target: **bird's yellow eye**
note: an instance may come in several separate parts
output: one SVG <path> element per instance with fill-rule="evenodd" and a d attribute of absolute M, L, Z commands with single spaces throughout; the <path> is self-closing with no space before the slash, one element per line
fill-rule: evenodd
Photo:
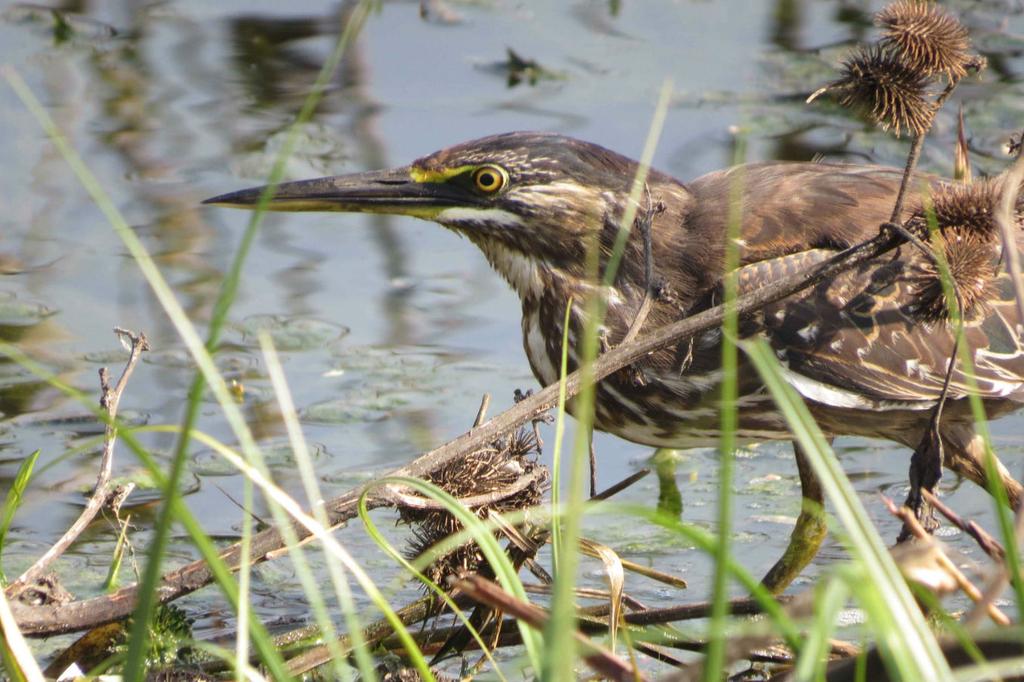
<path fill-rule="evenodd" d="M 474 171 L 472 176 L 476 188 L 482 192 L 492 194 L 502 189 L 506 184 L 508 180 L 507 174 L 502 168 L 495 166 L 488 165 L 482 166 Z"/>

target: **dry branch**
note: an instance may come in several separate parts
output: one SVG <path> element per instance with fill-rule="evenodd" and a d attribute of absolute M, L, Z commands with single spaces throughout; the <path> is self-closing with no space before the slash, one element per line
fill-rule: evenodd
<path fill-rule="evenodd" d="M 545 610 L 535 605 L 519 600 L 495 583 L 475 574 L 468 574 L 459 581 L 457 587 L 460 592 L 489 607 L 508 614 L 536 629 L 542 629 L 548 621 L 548 615 Z M 630 665 L 604 648 L 597 645 L 578 631 L 573 634 L 581 647 L 583 657 L 591 667 L 601 675 L 613 680 L 620 680 L 626 682 L 645 680 L 645 676 Z"/>
<path fill-rule="evenodd" d="M 975 522 L 965 520 L 930 491 L 922 491 L 926 502 L 953 524 L 975 539 L 981 549 L 992 558 L 1000 562 L 1005 559 L 1005 551 L 1002 544 Z"/>
<path fill-rule="evenodd" d="M 920 542 L 928 543 L 935 550 L 930 557 L 940 569 L 953 579 L 958 587 L 976 604 L 980 604 L 983 600 L 983 595 L 978 589 L 946 555 L 939 544 L 921 524 L 912 510 L 905 506 L 897 508 L 891 500 L 883 496 L 883 501 L 890 513 L 901 520 L 912 535 Z M 1008 626 L 1011 622 L 1007 615 L 989 601 L 985 607 L 989 616 L 997 625 Z M 913 581 L 914 575 L 910 572 L 904 572 L 907 578 Z"/>
<path fill-rule="evenodd" d="M 120 399 L 142 353 L 151 349 L 144 333 L 137 333 L 115 327 L 114 332 L 123 343 L 129 344 L 130 356 L 115 386 L 110 387 L 108 368 L 100 368 L 99 373 L 102 392 L 99 405 L 107 412 L 105 436 L 99 471 L 93 493 L 77 519 L 59 540 L 4 590 L 7 595 L 15 598 L 28 586 L 40 578 L 52 562 L 62 555 L 75 541 L 110 500 L 112 494 L 118 493 L 110 485 L 117 428 L 116 416 Z"/>

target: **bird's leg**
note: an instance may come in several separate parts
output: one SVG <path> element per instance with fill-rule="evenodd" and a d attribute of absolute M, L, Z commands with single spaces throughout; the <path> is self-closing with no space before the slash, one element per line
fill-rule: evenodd
<path fill-rule="evenodd" d="M 909 474 L 910 491 L 904 504 L 912 510 L 927 532 L 933 532 L 939 525 L 931 505 L 924 498 L 921 493 L 922 489 L 934 493 L 936 486 L 941 478 L 944 455 L 944 448 L 937 421 L 932 419 L 911 459 Z M 911 529 L 904 523 L 896 542 L 902 542 L 913 537 Z"/>
<path fill-rule="evenodd" d="M 916 515 L 925 529 L 930 533 L 938 528 L 939 523 L 930 504 L 926 502 L 921 494 L 922 487 L 933 493 L 941 477 L 944 455 L 943 439 L 940 430 L 943 409 L 949 390 L 956 363 L 961 334 L 957 334 L 949 357 L 943 385 L 922 438 L 912 455 L 909 475 L 910 491 L 905 503 Z M 911 529 L 905 523 L 896 542 L 902 542 L 912 537 Z M 964 308 L 962 298 L 954 282 L 953 284 L 957 306 L 962 317 Z M 922 244 L 918 248 L 927 249 Z"/>
<path fill-rule="evenodd" d="M 775 563 L 762 579 L 762 583 L 772 594 L 780 594 L 794 580 L 816 555 L 827 533 L 823 510 L 824 500 L 821 484 L 803 450 L 798 444 L 794 442 L 794 453 L 800 479 L 802 497 L 801 510 L 783 556 Z"/>

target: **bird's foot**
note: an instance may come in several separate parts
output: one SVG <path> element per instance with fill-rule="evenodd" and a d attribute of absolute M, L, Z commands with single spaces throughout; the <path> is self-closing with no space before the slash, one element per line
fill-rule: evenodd
<path fill-rule="evenodd" d="M 514 390 L 513 398 L 515 405 L 530 397 L 534 394 L 534 389 L 527 389 L 525 392 L 518 388 Z M 549 413 L 545 412 L 531 420 L 535 423 L 553 424 L 555 420 L 553 416 Z"/>
<path fill-rule="evenodd" d="M 918 518 L 922 526 L 929 534 L 933 534 L 941 525 L 936 516 L 935 511 L 931 504 L 924 502 L 918 512 Z"/>
<path fill-rule="evenodd" d="M 555 422 L 554 416 L 546 412 L 531 420 L 532 428 L 538 454 L 542 454 L 544 446 L 544 441 L 540 433 L 539 424 L 551 424 Z M 523 390 L 516 388 L 513 395 L 514 403 L 519 403 L 533 395 L 533 389 L 528 389 L 524 392 Z"/>
<path fill-rule="evenodd" d="M 912 457 L 909 471 L 910 491 L 904 504 L 913 511 L 923 528 L 930 534 L 940 526 L 931 505 L 926 502 L 921 491 L 926 490 L 933 493 L 941 478 L 944 453 L 942 440 L 937 427 L 933 422 L 926 430 Z M 901 542 L 912 536 L 911 530 L 904 524 L 897 542 Z"/>
<path fill-rule="evenodd" d="M 934 534 L 941 524 L 935 515 L 935 511 L 931 504 L 927 503 L 920 494 L 920 490 L 916 491 L 917 502 L 911 501 L 915 496 L 915 491 L 912 490 L 907 500 L 904 504 L 913 511 L 918 523 L 929 535 Z M 906 523 L 904 523 L 897 538 L 897 543 L 901 543 L 916 536 L 911 527 Z"/>

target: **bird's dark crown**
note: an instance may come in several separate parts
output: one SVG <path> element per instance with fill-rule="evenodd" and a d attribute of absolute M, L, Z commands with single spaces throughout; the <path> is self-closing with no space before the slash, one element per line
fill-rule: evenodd
<path fill-rule="evenodd" d="M 537 184 L 561 179 L 617 191 L 627 190 L 637 167 L 636 162 L 604 147 L 559 134 L 543 132 L 509 132 L 460 143 L 424 157 L 410 164 L 413 169 L 422 173 L 421 177 L 441 179 L 451 177 L 450 173 L 459 169 L 488 164 L 500 165 L 509 173 L 510 187 L 520 184 Z"/>

